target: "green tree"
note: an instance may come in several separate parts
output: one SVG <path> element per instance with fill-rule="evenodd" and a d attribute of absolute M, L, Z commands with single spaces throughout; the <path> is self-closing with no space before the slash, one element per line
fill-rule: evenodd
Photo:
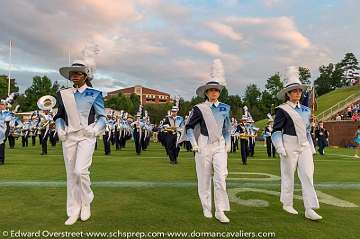
<path fill-rule="evenodd" d="M 323 65 L 319 67 L 319 71 L 320 73 L 319 77 L 315 80 L 314 85 L 315 83 L 315 89 L 318 95 L 320 96 L 331 91 L 332 89 L 332 73 L 334 69 L 334 65 L 331 63 L 327 66 Z"/>
<path fill-rule="evenodd" d="M 173 104 L 169 103 L 165 103 L 167 104 L 150 104 L 144 105 L 144 110 L 147 110 L 150 117 L 151 122 L 158 124 L 167 114 L 168 111 L 172 108 Z"/>
<path fill-rule="evenodd" d="M 334 67 L 331 76 L 331 90 L 335 90 L 337 88 L 343 87 L 347 85 L 348 84 L 344 73 L 344 68 L 343 68 L 341 63 L 336 63 Z"/>
<path fill-rule="evenodd" d="M 227 103 L 227 102 L 229 95 L 228 91 L 226 87 L 224 87 L 220 94 L 219 99 L 218 99 L 220 102 Z"/>
<path fill-rule="evenodd" d="M 311 84 L 310 77 L 311 79 L 311 74 L 310 69 L 303 67 L 300 66 L 298 69 L 299 73 L 299 80 L 304 84 L 310 85 Z"/>
<path fill-rule="evenodd" d="M 25 94 L 22 96 L 20 96 L 17 102 L 20 104 L 22 112 L 23 111 L 30 111 L 38 109 L 37 104 L 38 99 L 43 96 L 46 95 L 51 95 L 55 97 L 56 93 L 59 89 L 59 84 L 56 82 L 52 83 L 50 79 L 46 76 L 40 77 L 42 76 L 34 76 L 33 79 L 32 85 L 27 89 L 25 90 Z"/>
<path fill-rule="evenodd" d="M 262 118 L 264 114 L 265 113 L 261 111 L 260 98 L 261 100 L 261 93 L 259 89 L 256 85 L 257 84 L 251 84 L 246 87 L 244 101 L 248 108 L 254 120 L 257 120 Z"/>
<path fill-rule="evenodd" d="M 283 87 L 283 82 L 281 81 L 279 73 L 277 73 L 268 78 L 268 79 L 265 86 L 265 90 L 275 98 L 278 93 Z"/>
<path fill-rule="evenodd" d="M 241 97 L 238 95 L 229 95 L 227 99 L 226 103 L 230 105 L 231 109 L 231 116 L 237 118 L 235 119 L 240 119 L 242 117 L 242 113 L 243 103 Z"/>
<path fill-rule="evenodd" d="M 132 104 L 131 107 L 132 108 L 129 108 L 127 112 L 131 112 L 129 113 L 134 114 L 138 111 L 140 103 L 140 96 L 134 93 L 133 92 L 130 96 L 130 100 Z"/>
<path fill-rule="evenodd" d="M 359 64 L 357 59 L 353 53 L 346 53 L 344 57 L 340 63 L 342 69 L 344 74 L 344 76 L 342 79 L 342 84 L 344 85 L 348 85 L 351 83 L 351 79 L 352 79 L 351 73 L 355 72 L 360 69 L 359 66 Z"/>
<path fill-rule="evenodd" d="M 7 97 L 8 95 L 8 76 L 4 75 L 0 75 L 0 98 L 3 99 Z M 16 80 L 12 78 L 10 81 L 10 93 L 14 92 L 18 92 L 19 90 L 19 89 L 16 83 Z"/>

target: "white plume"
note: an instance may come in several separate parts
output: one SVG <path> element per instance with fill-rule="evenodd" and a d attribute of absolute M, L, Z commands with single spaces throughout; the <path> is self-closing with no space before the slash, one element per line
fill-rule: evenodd
<path fill-rule="evenodd" d="M 299 74 L 298 67 L 294 66 L 290 66 L 288 67 L 287 67 L 285 75 L 285 85 L 290 82 L 299 82 Z"/>
<path fill-rule="evenodd" d="M 221 60 L 219 59 L 215 59 L 211 67 L 210 76 L 210 80 L 213 81 L 219 82 L 222 85 L 226 86 L 225 74 L 223 65 Z"/>
<path fill-rule="evenodd" d="M 84 60 L 90 70 L 89 77 L 92 78 L 93 78 L 96 70 L 96 65 L 95 56 L 99 54 L 100 50 L 98 46 L 95 42 L 91 41 L 88 41 L 85 45 L 84 49 L 82 51 L 83 60 Z"/>
<path fill-rule="evenodd" d="M 13 113 L 17 113 L 19 110 L 20 109 L 20 105 L 17 105 L 13 111 Z"/>
<path fill-rule="evenodd" d="M 179 108 L 180 96 L 176 96 L 175 100 L 176 100 L 175 106 Z"/>

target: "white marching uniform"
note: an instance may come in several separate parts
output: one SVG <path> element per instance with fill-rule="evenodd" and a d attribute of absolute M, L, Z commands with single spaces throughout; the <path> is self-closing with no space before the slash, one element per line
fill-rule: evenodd
<path fill-rule="evenodd" d="M 311 111 L 308 107 L 288 101 L 278 107 L 274 122 L 272 137 L 272 141 L 281 158 L 281 195 L 280 200 L 284 206 L 293 206 L 294 180 L 294 173 L 297 168 L 299 178 L 301 182 L 304 206 L 307 209 L 315 209 L 319 208 L 319 204 L 313 182 L 314 167 L 313 158 L 315 151 L 310 133 L 310 123 Z"/>
<path fill-rule="evenodd" d="M 78 214 L 83 206 L 89 206 L 93 199 L 94 195 L 91 189 L 90 174 L 89 169 L 92 162 L 92 157 L 96 142 L 96 137 L 103 133 L 106 123 L 103 97 L 101 92 L 89 87 L 86 84 L 79 88 L 70 88 L 62 90 L 58 93 L 59 110 L 54 118 L 58 135 L 62 142 L 63 152 L 67 176 L 67 213 L 68 217 Z"/>
<path fill-rule="evenodd" d="M 230 206 L 228 196 L 226 189 L 226 178 L 228 174 L 227 165 L 227 153 L 230 149 L 231 139 L 230 141 L 231 129 L 231 125 L 229 117 L 230 108 L 231 107 L 223 103 L 217 102 L 213 104 L 207 101 L 195 106 L 186 124 L 186 136 L 191 143 L 193 148 L 199 147 L 199 151 L 195 153 L 196 168 L 198 183 L 198 192 L 203 209 L 204 210 L 211 211 L 212 205 L 212 194 L 211 185 L 213 180 L 214 188 L 214 200 L 216 212 L 230 211 Z"/>

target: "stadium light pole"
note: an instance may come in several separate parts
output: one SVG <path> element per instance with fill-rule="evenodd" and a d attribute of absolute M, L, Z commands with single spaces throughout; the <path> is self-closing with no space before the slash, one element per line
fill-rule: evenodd
<path fill-rule="evenodd" d="M 7 94 L 9 97 L 10 93 L 11 77 L 11 73 L 12 57 L 12 40 L 10 40 L 9 45 L 9 62 L 8 77 L 8 94 Z"/>

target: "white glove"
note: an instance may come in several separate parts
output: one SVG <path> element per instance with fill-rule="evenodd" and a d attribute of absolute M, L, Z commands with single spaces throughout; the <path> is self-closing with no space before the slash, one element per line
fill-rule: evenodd
<path fill-rule="evenodd" d="M 93 125 L 91 125 L 87 126 L 84 130 L 84 135 L 87 137 L 92 137 L 90 138 L 95 137 L 96 137 L 96 133 L 94 128 Z"/>
<path fill-rule="evenodd" d="M 62 142 L 66 140 L 66 138 L 67 134 L 65 130 L 61 129 L 59 129 L 57 133 L 58 133 L 58 136 L 59 138 Z"/>
<path fill-rule="evenodd" d="M 231 150 L 231 144 L 226 144 L 226 151 L 228 154 Z"/>
<path fill-rule="evenodd" d="M 283 148 L 278 149 L 277 151 L 281 158 L 286 158 L 286 154 L 287 156 L 285 149 Z"/>
<path fill-rule="evenodd" d="M 199 153 L 200 152 L 200 148 L 196 145 L 194 146 L 192 146 L 192 151 L 195 152 Z"/>

